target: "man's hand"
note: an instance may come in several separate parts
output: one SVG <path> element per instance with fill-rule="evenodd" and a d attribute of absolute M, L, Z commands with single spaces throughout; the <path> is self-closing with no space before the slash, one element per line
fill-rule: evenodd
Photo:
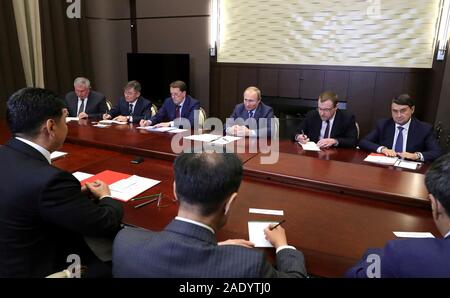
<path fill-rule="evenodd" d="M 145 126 L 151 126 L 152 122 L 150 120 L 146 120 L 142 119 L 141 121 L 140 119 L 140 126 L 144 127 Z"/>
<path fill-rule="evenodd" d="M 301 144 L 305 144 L 310 141 L 310 140 L 306 134 L 298 134 L 296 137 L 296 141 L 300 142 Z"/>
<path fill-rule="evenodd" d="M 381 151 L 381 154 L 382 152 L 385 156 L 392 157 L 396 157 L 397 155 L 397 153 L 393 150 L 387 148 L 383 148 Z"/>
<path fill-rule="evenodd" d="M 104 115 L 103 113 L 103 120 L 108 120 L 112 118 L 111 115 L 105 113 Z"/>
<path fill-rule="evenodd" d="M 88 118 L 88 114 L 84 112 L 82 112 L 77 116 L 81 119 L 83 119 Z"/>
<path fill-rule="evenodd" d="M 412 160 L 419 160 L 419 156 L 418 158 L 417 154 L 413 153 L 405 152 L 401 152 L 403 153 L 397 153 L 397 155 L 401 158 Z"/>
<path fill-rule="evenodd" d="M 109 187 L 106 183 L 100 180 L 97 180 L 91 183 L 87 183 L 85 184 L 87 188 L 90 192 L 95 198 L 99 199 L 104 196 L 110 196 L 111 194 Z"/>
<path fill-rule="evenodd" d="M 113 120 L 121 122 L 128 122 L 127 116 L 124 116 L 120 115 L 120 116 L 115 117 Z"/>
<path fill-rule="evenodd" d="M 241 239 L 228 239 L 230 240 L 223 241 L 218 243 L 218 245 L 236 245 L 243 246 L 249 248 L 253 248 L 255 244 L 247 240 Z"/>
<path fill-rule="evenodd" d="M 264 233 L 266 237 L 267 240 L 276 248 L 287 245 L 287 240 L 284 228 L 280 225 L 278 225 L 275 229 L 271 230 L 269 229 L 275 225 L 273 224 L 264 229 Z"/>
<path fill-rule="evenodd" d="M 327 138 L 318 141 L 317 146 L 320 148 L 328 148 L 337 144 L 337 140 L 332 138 Z"/>

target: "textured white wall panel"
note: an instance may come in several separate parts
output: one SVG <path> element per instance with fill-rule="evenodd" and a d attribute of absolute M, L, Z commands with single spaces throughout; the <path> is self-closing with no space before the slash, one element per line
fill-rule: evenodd
<path fill-rule="evenodd" d="M 218 62 L 251 63 L 296 64 L 367 66 L 405 67 L 430 68 L 432 64 L 440 0 L 326 0 L 220 0 L 220 28 L 218 48 Z"/>

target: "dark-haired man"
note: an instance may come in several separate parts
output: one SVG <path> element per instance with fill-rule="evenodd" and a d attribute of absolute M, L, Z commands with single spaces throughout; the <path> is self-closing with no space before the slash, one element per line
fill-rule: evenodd
<path fill-rule="evenodd" d="M 188 119 L 192 128 L 194 128 L 195 116 L 195 111 L 200 109 L 200 102 L 187 94 L 187 85 L 182 81 L 175 81 L 170 84 L 170 93 L 171 97 L 166 98 L 162 106 L 154 116 L 140 121 L 140 126 L 147 126 L 168 127 L 179 126 L 178 121 L 182 118 Z"/>
<path fill-rule="evenodd" d="M 450 278 L 450 183 L 450 154 L 441 157 L 432 164 L 425 177 L 425 182 L 429 195 L 431 206 L 433 219 L 443 239 L 430 238 L 393 240 L 388 242 L 384 249 L 369 249 L 361 261 L 347 272 L 347 277 L 384 277 L 391 278 L 395 277 L 428 278 Z"/>
<path fill-rule="evenodd" d="M 373 152 L 382 153 L 387 156 L 404 158 L 417 161 L 433 161 L 442 154 L 442 150 L 436 140 L 433 134 L 433 129 L 430 124 L 420 121 L 412 117 L 415 110 L 415 104 L 413 99 L 407 94 L 403 94 L 392 100 L 391 107 L 392 118 L 384 119 L 380 120 L 372 131 L 360 141 L 359 145 L 361 149 Z"/>
<path fill-rule="evenodd" d="M 245 240 L 229 240 L 223 243 L 217 243 L 215 234 L 225 225 L 233 204 L 237 198 L 237 192 L 241 182 L 243 169 L 241 160 L 234 154 L 203 153 L 199 154 L 188 153 L 180 155 L 175 161 L 174 166 L 175 181 L 173 186 L 175 195 L 180 203 L 178 215 L 161 233 L 129 228 L 122 230 L 115 239 L 113 249 L 113 273 L 115 277 L 160 277 L 183 278 L 250 278 L 273 277 L 301 277 L 306 275 L 303 254 L 293 247 L 288 246 L 284 229 L 280 226 L 273 229 L 265 228 L 266 238 L 277 248 L 277 271 L 266 261 L 263 252 L 251 248 L 254 244 Z"/>
<path fill-rule="evenodd" d="M 124 91 L 124 96 L 120 98 L 117 104 L 107 113 L 103 115 L 103 119 L 106 120 L 112 119 L 117 121 L 133 123 L 137 123 L 151 114 L 152 102 L 142 96 L 141 95 L 141 84 L 137 81 L 129 81 L 123 89 Z"/>
<path fill-rule="evenodd" d="M 110 191 L 107 185 L 100 181 L 85 184 L 87 188 L 82 190 L 79 182 L 74 176 L 51 165 L 50 153 L 61 147 L 66 137 L 68 128 L 66 124 L 67 110 L 64 101 L 49 91 L 36 88 L 27 88 L 18 91 L 10 97 L 7 103 L 7 122 L 13 136 L 4 146 L 0 147 L 0 163 L 4 169 L 0 173 L 0 277 L 43 277 L 62 270 L 68 267 L 67 259 L 69 255 L 78 255 L 82 265 L 87 266 L 87 276 L 108 275 L 108 268 L 98 260 L 83 240 L 83 236 L 106 236 L 113 237 L 119 228 L 122 216 L 122 205 L 110 197 Z M 89 198 L 89 194 L 99 200 L 97 204 Z"/>

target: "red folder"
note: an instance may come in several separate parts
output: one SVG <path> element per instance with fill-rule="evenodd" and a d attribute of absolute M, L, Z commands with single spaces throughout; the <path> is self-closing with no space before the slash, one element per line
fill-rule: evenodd
<path fill-rule="evenodd" d="M 132 175 L 117 172 L 108 170 L 105 170 L 91 177 L 81 181 L 81 186 L 85 185 L 85 183 L 89 182 L 93 182 L 96 180 L 100 180 L 104 182 L 109 185 L 123 179 L 125 179 L 131 176 Z"/>

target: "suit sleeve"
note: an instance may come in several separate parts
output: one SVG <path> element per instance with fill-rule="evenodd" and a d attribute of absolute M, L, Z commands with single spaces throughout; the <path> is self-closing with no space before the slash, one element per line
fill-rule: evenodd
<path fill-rule="evenodd" d="M 272 133 L 271 129 L 271 125 L 274 115 L 273 110 L 270 106 L 267 110 L 267 111 L 263 117 L 261 117 L 267 119 L 267 125 L 264 127 L 259 127 L 258 130 L 258 136 L 261 137 L 271 137 L 271 133 Z"/>
<path fill-rule="evenodd" d="M 166 104 L 167 100 L 166 100 L 162 106 L 157 112 L 150 120 L 151 120 L 152 124 L 153 125 L 157 124 L 161 122 L 165 119 L 166 119 L 168 115 L 167 106 Z"/>
<path fill-rule="evenodd" d="M 192 128 L 194 127 L 195 117 L 195 111 L 200 109 L 200 102 L 196 101 L 194 105 L 192 105 L 190 109 L 188 118 Z"/>
<path fill-rule="evenodd" d="M 377 150 L 381 145 L 379 145 L 380 140 L 381 136 L 381 125 L 382 124 L 378 123 L 375 129 L 374 129 L 359 142 L 359 147 L 364 150 L 371 152 L 376 152 Z"/>
<path fill-rule="evenodd" d="M 87 195 L 81 193 L 80 184 L 70 173 L 60 172 L 51 180 L 42 194 L 39 207 L 42 218 L 46 221 L 87 236 L 109 236 L 113 235 L 119 230 L 123 212 L 121 203 L 116 201 L 111 198 L 104 198 L 97 204 L 90 200 Z"/>
<path fill-rule="evenodd" d="M 345 123 L 343 134 L 345 136 L 336 138 L 336 139 L 339 143 L 339 147 L 344 147 L 355 148 L 357 145 L 357 130 L 354 115 L 350 115 L 349 114 L 348 119 Z"/>
<path fill-rule="evenodd" d="M 102 117 L 102 115 L 108 111 L 107 105 L 106 102 L 106 97 L 103 95 L 102 95 L 96 100 L 98 100 L 98 104 L 96 106 L 96 113 L 89 114 L 89 117 Z"/>
<path fill-rule="evenodd" d="M 261 277 L 266 278 L 296 278 L 307 277 L 307 274 L 304 262 L 304 256 L 300 251 L 292 249 L 283 249 L 277 253 L 276 259 L 277 259 L 277 271 L 265 258 L 263 261 Z"/>
<path fill-rule="evenodd" d="M 113 118 L 114 118 L 120 115 L 120 103 L 121 101 L 120 98 L 116 105 L 113 106 L 109 112 L 109 115 Z"/>
<path fill-rule="evenodd" d="M 443 152 L 434 135 L 433 134 L 433 130 L 431 126 L 430 127 L 426 136 L 424 140 L 424 144 L 425 150 L 421 152 L 423 156 L 425 161 L 432 161 L 436 159 L 443 154 Z"/>
<path fill-rule="evenodd" d="M 311 116 L 310 112 L 308 112 L 308 113 L 305 118 L 305 119 L 302 120 L 297 129 L 295 133 L 292 137 L 292 138 L 295 142 L 295 138 L 297 134 L 302 134 L 303 131 L 308 137 L 310 133 L 309 132 L 308 120 Z"/>

